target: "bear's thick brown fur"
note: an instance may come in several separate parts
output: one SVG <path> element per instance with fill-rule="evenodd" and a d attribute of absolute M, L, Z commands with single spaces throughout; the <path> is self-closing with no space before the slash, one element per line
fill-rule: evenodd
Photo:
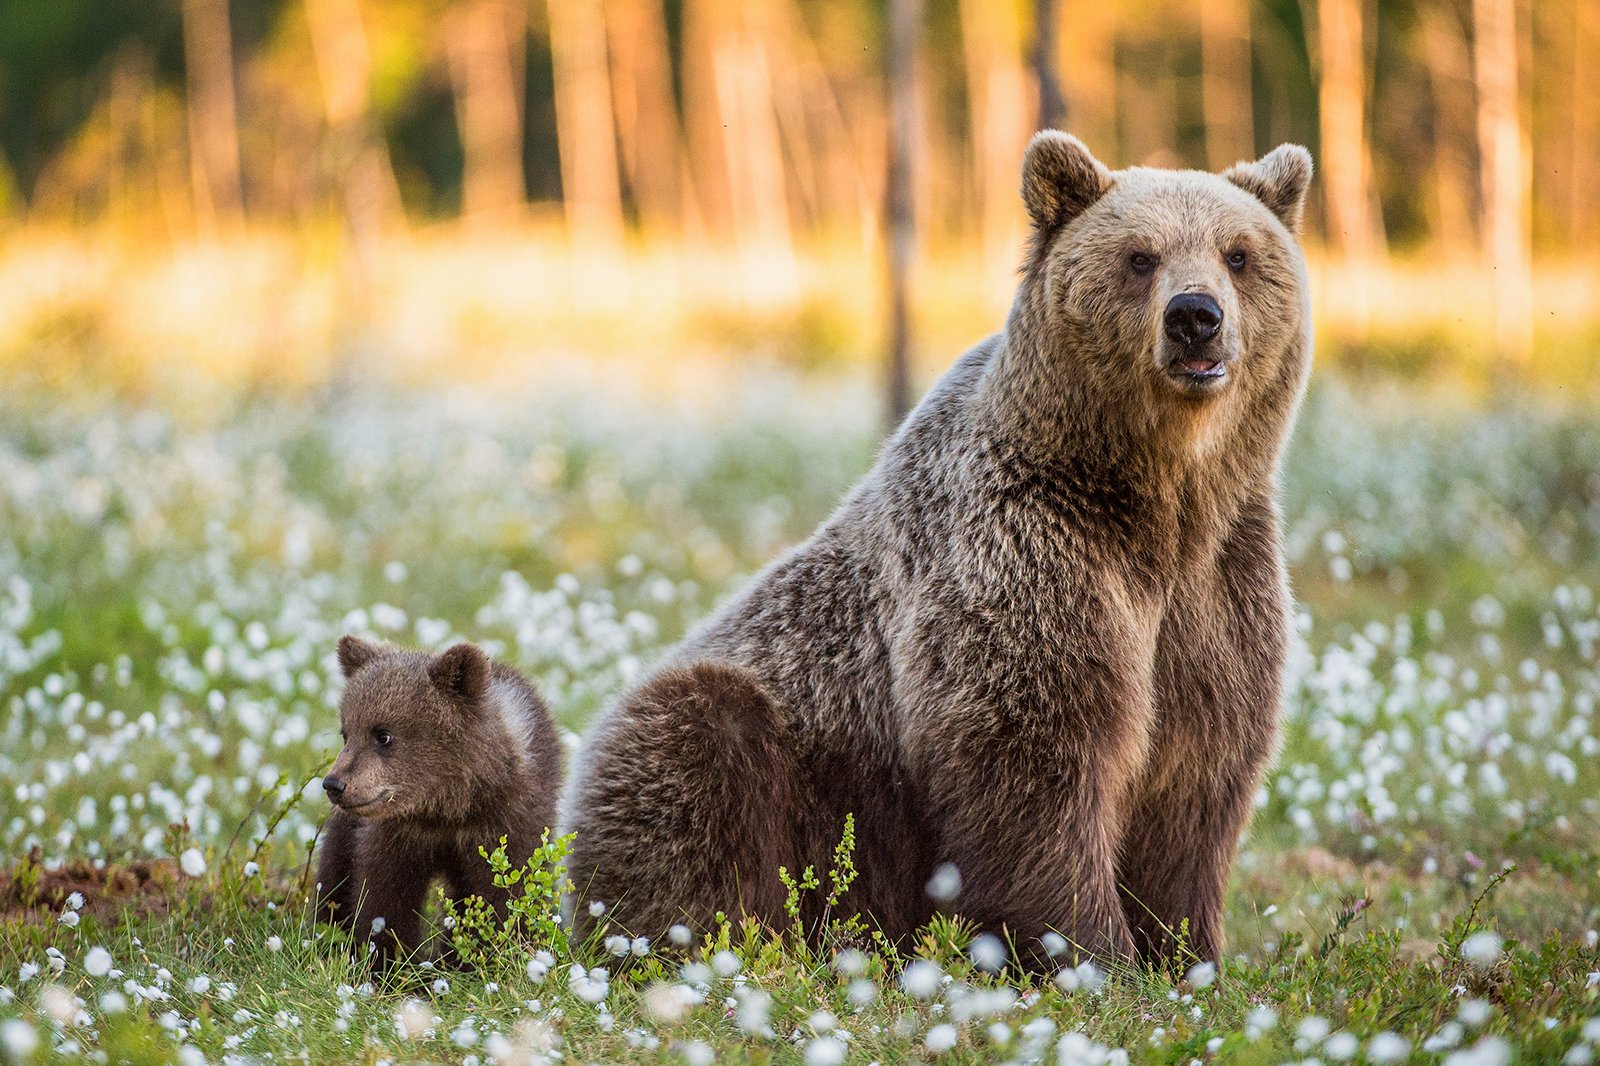
<path fill-rule="evenodd" d="M 347 681 L 339 716 L 345 743 L 323 784 L 335 807 L 325 826 L 318 867 L 319 912 L 350 931 L 360 953 L 372 951 L 379 966 L 418 948 L 426 892 L 436 877 L 444 880 L 449 898 L 481 897 L 503 913 L 508 895 L 495 884 L 479 846 L 492 850 L 504 835 L 509 862 L 520 867 L 539 846 L 545 829 L 553 826 L 560 781 L 559 740 L 547 708 L 533 687 L 514 668 L 492 661 L 474 644 L 458 644 L 436 655 L 385 648 L 348 635 L 340 639 L 337 656 Z"/>
<path fill-rule="evenodd" d="M 610 707 L 590 730 L 565 803 L 580 928 L 592 899 L 607 903 L 606 917 L 639 934 L 656 934 L 672 922 L 707 923 L 718 910 L 784 922 L 776 866 L 825 868 L 848 812 L 855 816 L 859 878 L 844 901 L 899 938 L 942 907 L 1012 938 L 1027 963 L 1044 964 L 1058 932 L 1078 954 L 1169 962 L 1183 923 L 1194 955 L 1219 957 L 1224 883 L 1276 733 L 1287 628 L 1286 574 L 1280 556 L 1276 471 L 1311 361 L 1307 283 L 1295 234 L 1312 168 L 1308 152 L 1290 145 L 1220 175 L 1140 169 L 1108 172 L 1077 139 L 1051 131 L 1036 136 L 1024 161 L 1023 194 L 1032 224 L 1032 244 L 1007 328 L 960 359 L 898 430 L 867 477 L 810 540 L 773 565 L 688 639 L 661 671 Z"/>

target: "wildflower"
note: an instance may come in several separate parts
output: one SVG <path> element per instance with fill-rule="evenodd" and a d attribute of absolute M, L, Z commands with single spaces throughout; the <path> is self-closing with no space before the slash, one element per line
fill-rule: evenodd
<path fill-rule="evenodd" d="M 113 959 L 110 953 L 104 947 L 95 946 L 85 954 L 83 964 L 85 972 L 92 977 L 103 977 L 112 969 Z"/>
<path fill-rule="evenodd" d="M 877 1001 L 878 996 L 877 987 L 872 981 L 865 978 L 858 978 L 851 981 L 846 990 L 846 997 L 852 1005 L 858 1009 L 863 1009 L 870 1006 Z"/>
<path fill-rule="evenodd" d="M 275 934 L 268 937 L 266 941 L 266 946 L 268 950 L 275 953 L 281 951 L 283 946 L 283 942 L 281 937 Z"/>
<path fill-rule="evenodd" d="M 243 875 L 247 878 L 251 878 L 255 877 L 259 874 L 260 870 L 259 864 L 253 860 L 246 862 L 243 867 Z"/>
<path fill-rule="evenodd" d="M 969 950 L 974 963 L 980 969 L 990 973 L 996 973 L 1004 968 L 1008 953 L 1004 943 L 997 937 L 992 934 L 982 934 L 973 941 Z"/>
<path fill-rule="evenodd" d="M 1461 957 L 1475 968 L 1484 969 L 1491 967 L 1503 956 L 1503 943 L 1499 936 L 1490 931 L 1481 931 L 1467 937 L 1460 946 Z"/>
<path fill-rule="evenodd" d="M 406 1000 L 395 1013 L 395 1022 L 397 1033 L 402 1039 L 413 1040 L 424 1036 L 434 1027 L 435 1019 L 431 1011 L 419 1000 L 412 998 Z"/>
<path fill-rule="evenodd" d="M 960 895 L 962 884 L 961 873 L 954 863 L 945 862 L 936 868 L 926 885 L 926 892 L 933 899 L 939 902 L 949 902 L 954 900 Z"/>
<path fill-rule="evenodd" d="M 1333 1034 L 1327 1038 L 1323 1046 L 1323 1052 L 1331 1061 L 1342 1062 L 1353 1058 L 1360 1049 L 1359 1038 L 1348 1032 L 1342 1031 Z"/>
<path fill-rule="evenodd" d="M 204 996 L 210 989 L 213 982 L 209 976 L 203 974 L 195 977 L 188 983 L 188 989 L 192 994 Z"/>
<path fill-rule="evenodd" d="M 606 908 L 606 903 L 596 900 L 590 902 L 588 906 L 589 915 L 594 918 L 598 918 L 604 915 Z"/>
<path fill-rule="evenodd" d="M 1214 963 L 1207 961 L 1198 964 L 1190 969 L 1185 977 L 1187 981 L 1194 989 L 1204 989 L 1209 987 L 1214 983 L 1217 971 Z"/>
<path fill-rule="evenodd" d="M 682 1020 L 692 1008 L 696 1001 L 695 993 L 682 984 L 658 982 L 648 987 L 641 998 L 643 1008 L 652 1019 L 661 1024 L 674 1024 Z"/>
<path fill-rule="evenodd" d="M 905 992 L 915 998 L 925 1000 L 931 998 L 938 990 L 944 974 L 941 968 L 935 963 L 925 960 L 918 960 L 905 967 L 900 976 L 900 983 Z"/>
<path fill-rule="evenodd" d="M 1442 1066 L 1507 1066 L 1511 1060 L 1511 1050 L 1509 1044 L 1502 1038 L 1495 1036 L 1488 1036 L 1469 1048 L 1454 1052 L 1445 1058 Z"/>
<path fill-rule="evenodd" d="M 69 910 L 65 910 L 57 917 L 60 924 L 69 928 L 74 928 L 80 923 L 80 916 L 77 911 Z"/>
<path fill-rule="evenodd" d="M 692 931 L 684 924 L 675 924 L 668 928 L 668 939 L 676 947 L 686 947 L 693 941 Z"/>
<path fill-rule="evenodd" d="M 931 1051 L 939 1054 L 955 1047 L 959 1039 L 958 1031 L 955 1026 L 948 1024 L 941 1024 L 933 1027 L 929 1030 L 924 1039 L 924 1045 Z"/>
<path fill-rule="evenodd" d="M 1367 1057 L 1370 1062 L 1377 1064 L 1385 1064 L 1402 1062 L 1410 1055 L 1411 1047 L 1410 1042 L 1396 1033 L 1385 1031 L 1377 1034 L 1370 1040 L 1367 1050 Z"/>
<path fill-rule="evenodd" d="M 34 1027 L 18 1019 L 12 1019 L 0 1024 L 0 1047 L 4 1047 L 10 1059 L 19 1062 L 29 1059 L 37 1048 L 39 1043 L 38 1035 Z M 835 1062 L 842 1061 L 842 1056 Z"/>
<path fill-rule="evenodd" d="M 858 949 L 851 948 L 836 954 L 832 961 L 832 967 L 841 977 L 857 977 L 864 973 L 868 962 L 866 954 Z"/>
<path fill-rule="evenodd" d="M 688 1066 L 710 1066 L 715 1060 L 715 1051 L 708 1045 L 699 1039 L 674 1044 L 674 1048 Z"/>
<path fill-rule="evenodd" d="M 711 967 L 718 976 L 726 978 L 731 977 L 739 973 L 742 967 L 738 956 L 730 950 L 723 950 L 716 953 L 711 960 Z"/>
<path fill-rule="evenodd" d="M 847 1048 L 843 1041 L 831 1036 L 816 1037 L 806 1044 L 804 1055 L 805 1066 L 841 1066 L 847 1055 Z"/>
<path fill-rule="evenodd" d="M 1488 1021 L 1493 1011 L 1492 1005 L 1488 1001 L 1480 999 L 1469 999 L 1461 1002 L 1457 1014 L 1458 1019 L 1469 1028 L 1477 1028 Z"/>
<path fill-rule="evenodd" d="M 612 955 L 618 957 L 623 957 L 629 955 L 630 945 L 629 938 L 624 935 L 613 935 L 605 939 L 604 944 L 606 950 Z"/>
<path fill-rule="evenodd" d="M 198 848 L 191 847 L 183 852 L 180 858 L 180 866 L 184 873 L 191 878 L 197 878 L 203 875 L 207 869 L 207 864 L 203 854 Z"/>

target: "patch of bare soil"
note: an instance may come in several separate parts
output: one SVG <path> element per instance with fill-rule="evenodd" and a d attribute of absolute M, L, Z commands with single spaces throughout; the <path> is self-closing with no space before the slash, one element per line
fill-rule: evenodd
<path fill-rule="evenodd" d="M 120 863 L 107 863 L 100 869 L 87 859 L 74 860 L 55 870 L 43 868 L 38 850 L 17 862 L 9 871 L 0 872 L 0 923 L 54 921 L 73 892 L 81 893 L 84 901 L 79 913 L 108 925 L 130 908 L 142 916 L 163 914 L 170 908 L 173 891 L 184 877 L 173 859 L 141 859 Z"/>

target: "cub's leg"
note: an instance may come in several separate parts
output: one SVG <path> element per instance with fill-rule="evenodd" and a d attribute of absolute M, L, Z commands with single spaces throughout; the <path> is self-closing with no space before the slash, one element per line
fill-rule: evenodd
<path fill-rule="evenodd" d="M 335 808 L 330 814 L 324 826 L 318 859 L 317 882 L 317 915 L 348 930 L 352 928 L 355 917 L 354 906 L 359 888 L 355 871 L 356 857 L 361 826 L 357 818 Z"/>
<path fill-rule="evenodd" d="M 439 866 L 433 849 L 406 835 L 383 832 L 384 826 L 374 825 L 361 835 L 357 866 L 360 888 L 352 934 L 359 957 L 370 953 L 376 969 L 380 969 L 415 952 L 421 941 L 422 913 L 428 888 Z"/>
<path fill-rule="evenodd" d="M 1124 835 L 1119 864 L 1125 906 L 1141 957 L 1152 964 L 1185 967 L 1197 959 L 1218 961 L 1223 947 L 1222 920 L 1227 879 L 1239 838 L 1250 818 L 1254 793 L 1275 746 L 1287 633 L 1286 594 L 1273 507 L 1264 499 L 1247 508 L 1212 572 L 1199 574 L 1177 590 L 1157 641 L 1158 722 L 1148 772 Z M 1188 953 L 1178 958 L 1177 934 L 1186 921 Z"/>
<path fill-rule="evenodd" d="M 776 875 L 780 864 L 795 868 L 793 812 L 797 801 L 794 766 L 786 729 L 769 697 L 748 671 L 717 661 L 662 671 L 619 703 L 589 737 L 570 805 L 571 830 L 577 834 L 568 866 L 574 889 L 575 928 L 581 936 L 597 926 L 590 902 L 605 904 L 604 916 L 635 935 L 656 937 L 676 922 L 704 928 L 719 910 L 734 918 L 745 912 L 775 923 L 781 918 L 784 891 Z"/>

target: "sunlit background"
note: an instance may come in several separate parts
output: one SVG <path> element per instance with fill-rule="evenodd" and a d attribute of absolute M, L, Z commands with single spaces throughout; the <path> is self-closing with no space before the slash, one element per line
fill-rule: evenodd
<path fill-rule="evenodd" d="M 923 384 L 1000 321 L 1011 295 L 1023 228 L 1016 176 L 1025 140 L 1042 123 L 1077 131 L 1107 163 L 1219 168 L 1291 140 L 1311 146 L 1320 167 L 1307 234 L 1316 280 L 1321 365 L 1439 385 L 1482 399 L 1520 381 L 1586 392 L 1596 385 L 1600 148 L 1600 9 L 1584 0 L 1227 0 L 1190 5 L 1152 0 L 748 0 L 160 0 L 3 0 L 0 5 L 0 358 L 8 379 L 137 391 L 172 381 L 304 387 L 340 376 L 538 376 L 577 360 L 615 359 L 679 382 L 708 358 L 876 373 L 890 346 L 886 205 L 904 199 L 915 239 L 907 264 L 913 382 Z M 903 190 L 887 180 L 896 149 L 909 161 Z M 890 101 L 898 92 L 909 104 L 897 139 Z M 909 29 L 891 50 L 891 14 Z"/>

